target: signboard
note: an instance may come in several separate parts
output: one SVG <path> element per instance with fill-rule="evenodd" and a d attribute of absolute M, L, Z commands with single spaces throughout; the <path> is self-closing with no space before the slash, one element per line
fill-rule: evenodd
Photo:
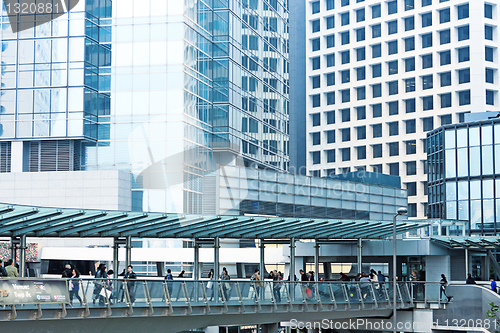
<path fill-rule="evenodd" d="M 48 280 L 26 279 L 12 279 L 0 278 L 0 304 L 28 304 L 51 303 L 69 303 L 69 294 L 67 281 L 63 280 Z"/>

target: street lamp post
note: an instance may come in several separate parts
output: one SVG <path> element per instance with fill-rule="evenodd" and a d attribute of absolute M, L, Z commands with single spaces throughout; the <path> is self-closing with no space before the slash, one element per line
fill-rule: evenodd
<path fill-rule="evenodd" d="M 396 270 L 396 222 L 397 216 L 402 215 L 407 213 L 407 208 L 402 207 L 397 210 L 397 214 L 393 215 L 393 272 L 392 276 L 393 280 L 393 332 L 396 333 L 397 331 L 397 299 L 396 295 L 397 291 Z"/>

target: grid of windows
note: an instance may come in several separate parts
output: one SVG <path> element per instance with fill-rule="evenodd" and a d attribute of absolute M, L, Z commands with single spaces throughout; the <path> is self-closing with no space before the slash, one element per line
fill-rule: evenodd
<path fill-rule="evenodd" d="M 335 111 L 322 109 L 337 109 L 337 124 L 343 122 L 342 128 L 337 128 L 337 170 L 357 170 L 361 163 L 354 160 L 366 160 L 366 170 L 389 173 L 400 174 L 404 177 L 417 174 L 416 162 L 421 163 L 422 157 L 416 157 L 414 162 L 405 160 L 403 156 L 414 156 L 426 151 L 422 144 L 425 133 L 440 125 L 451 124 L 453 119 L 463 120 L 463 112 L 470 112 L 472 104 L 480 99 L 471 97 L 470 85 L 480 78 L 485 83 L 483 105 L 498 106 L 496 81 L 498 61 L 496 45 L 490 42 L 497 40 L 497 22 L 490 20 L 497 16 L 497 5 L 491 5 L 491 0 L 484 4 L 484 23 L 478 27 L 484 28 L 483 45 L 484 53 L 470 48 L 470 39 L 476 39 L 473 23 L 479 11 L 470 11 L 467 1 L 429 0 L 398 0 L 374 1 L 364 4 L 359 0 L 322 0 L 321 4 L 330 2 L 333 9 L 334 1 L 339 8 L 337 13 L 325 11 L 325 7 L 321 7 L 325 17 L 314 16 L 310 21 L 309 42 L 318 37 L 318 21 L 321 21 L 319 50 L 325 52 L 321 61 L 312 59 L 319 55 L 308 48 L 309 58 L 320 71 L 309 74 L 312 84 L 308 86 L 310 98 L 320 90 L 336 90 L 336 104 L 327 105 L 326 91 L 321 91 L 318 109 L 326 115 L 326 123 L 330 114 L 331 124 L 335 124 Z M 471 62 L 487 61 L 484 76 L 471 76 Z M 374 164 L 369 159 L 383 157 L 388 160 Z M 412 189 L 417 187 L 418 181 L 407 182 Z M 366 146 L 366 138 L 379 140 Z M 421 215 L 422 202 L 416 205 Z M 401 138 L 407 134 L 412 134 L 410 138 Z M 418 175 L 423 172 L 419 164 Z M 328 36 L 335 36 L 329 43 Z M 328 155 L 322 154 L 322 158 L 326 160 Z M 334 46 L 337 58 L 332 52 Z"/>

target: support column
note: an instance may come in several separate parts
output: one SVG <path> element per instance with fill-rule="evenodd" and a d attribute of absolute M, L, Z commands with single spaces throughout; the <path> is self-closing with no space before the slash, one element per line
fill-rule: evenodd
<path fill-rule="evenodd" d="M 357 259 L 358 269 L 358 273 L 361 273 L 362 271 L 362 238 L 358 239 L 357 252 Z"/>
<path fill-rule="evenodd" d="M 195 280 L 195 281 L 200 279 L 199 264 L 199 250 L 200 246 L 197 240 L 198 239 L 194 239 L 194 259 L 193 276 L 193 280 Z"/>
<path fill-rule="evenodd" d="M 294 281 L 295 271 L 295 247 L 296 249 L 295 242 L 295 238 L 291 238 L 290 241 L 290 271 L 289 275 L 290 277 L 290 281 Z"/>
<path fill-rule="evenodd" d="M 26 247 L 27 249 L 26 242 L 26 235 L 22 235 L 20 238 L 20 258 L 19 256 L 20 263 L 19 268 L 20 272 L 19 273 L 20 277 L 26 277 Z"/>
<path fill-rule="evenodd" d="M 215 237 L 214 240 L 214 279 L 216 280 L 219 278 L 220 274 L 219 266 L 220 266 L 219 250 L 220 248 L 220 241 L 219 237 Z"/>
<path fill-rule="evenodd" d="M 131 236 L 127 236 L 126 241 L 126 247 L 125 245 L 126 251 L 126 266 L 127 268 L 130 264 L 131 266 L 131 251 L 132 247 L 131 240 Z"/>
<path fill-rule="evenodd" d="M 465 249 L 465 265 L 466 277 L 469 273 L 469 253 L 468 249 Z"/>
<path fill-rule="evenodd" d="M 316 277 L 316 281 L 319 281 L 319 256 L 320 246 L 317 242 L 317 240 L 315 240 L 315 248 L 314 265 L 315 269 L 314 267 Z"/>
<path fill-rule="evenodd" d="M 264 239 L 261 239 L 259 249 L 260 247 L 260 261 L 259 268 L 261 279 L 264 280 L 265 276 L 264 277 L 265 271 L 265 248 Z"/>
<path fill-rule="evenodd" d="M 117 278 L 120 272 L 118 272 L 119 268 L 119 261 L 118 257 L 119 247 L 118 240 L 117 238 L 113 238 L 113 263 L 114 277 Z"/>
<path fill-rule="evenodd" d="M 16 261 L 16 252 L 18 240 L 17 242 L 16 238 L 12 237 L 11 240 L 11 244 L 10 251 L 11 249 L 11 254 L 10 256 L 14 263 L 15 265 Z"/>

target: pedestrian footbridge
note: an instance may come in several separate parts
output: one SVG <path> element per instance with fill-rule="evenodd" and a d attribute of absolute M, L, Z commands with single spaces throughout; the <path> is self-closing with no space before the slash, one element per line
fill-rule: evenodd
<path fill-rule="evenodd" d="M 85 332 L 175 332 L 210 326 L 260 324 L 288 321 L 294 319 L 301 321 L 318 321 L 327 318 L 334 320 L 348 318 L 371 317 L 390 317 L 393 305 L 391 303 L 393 292 L 392 283 L 371 284 L 338 282 L 288 282 L 236 280 L 224 281 L 182 281 L 148 280 L 112 280 L 78 279 L 80 289 L 78 294 L 82 300 L 82 304 L 74 297 L 72 307 L 67 299 L 58 304 L 41 302 L 12 302 L 0 310 L 1 328 L 27 332 Z M 408 284 L 400 282 L 397 286 L 398 309 L 410 309 L 414 307 Z M 110 292 L 104 293 L 101 286 L 105 285 Z M 5 287 L 7 278 L 0 281 Z M 70 281 L 63 280 L 70 289 Z M 31 279 L 18 279 L 13 282 Z"/>
<path fill-rule="evenodd" d="M 393 282 L 379 283 L 347 282 L 307 282 L 231 280 L 227 281 L 201 280 L 167 281 L 153 278 L 148 280 L 98 279 L 0 279 L 0 319 L 0 326 L 7 331 L 30 332 L 133 332 L 179 332 L 213 326 L 267 324 L 281 322 L 320 322 L 326 320 L 331 323 L 345 323 L 349 320 L 362 320 L 371 330 L 391 330 L 387 325 L 392 322 Z M 450 285 L 446 292 L 454 297 L 452 302 L 442 301 L 439 283 L 421 283 L 398 282 L 396 291 L 398 315 L 398 320 L 406 332 L 456 331 L 461 330 L 494 332 L 493 324 L 486 328 L 486 313 L 489 301 L 500 305 L 500 296 L 478 285 Z M 15 294 L 18 299 L 11 297 L 14 285 L 36 285 L 36 289 L 25 290 L 29 295 Z M 68 291 L 72 285 L 79 285 L 78 295 L 82 303 L 74 296 L 71 306 Z M 474 326 L 470 325 L 470 319 L 474 319 Z M 466 319 L 465 324 L 460 319 Z"/>

